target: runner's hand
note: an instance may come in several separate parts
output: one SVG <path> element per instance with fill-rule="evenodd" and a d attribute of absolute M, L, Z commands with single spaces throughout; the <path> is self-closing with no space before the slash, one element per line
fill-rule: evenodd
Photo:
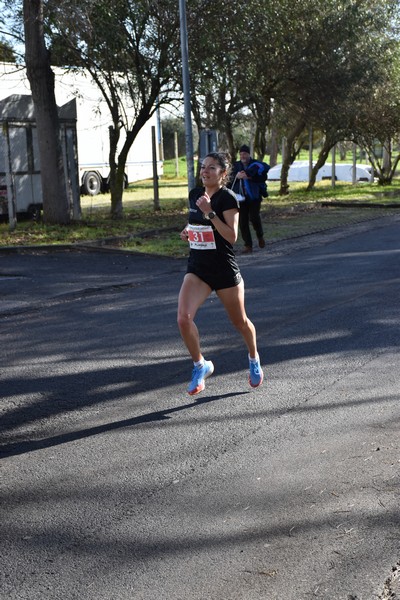
<path fill-rule="evenodd" d="M 188 240 L 188 231 L 187 226 L 181 231 L 180 236 L 181 240 L 187 242 Z"/>
<path fill-rule="evenodd" d="M 196 204 L 204 214 L 208 214 L 212 209 L 211 205 L 211 201 L 209 195 L 206 193 L 197 199 Z"/>

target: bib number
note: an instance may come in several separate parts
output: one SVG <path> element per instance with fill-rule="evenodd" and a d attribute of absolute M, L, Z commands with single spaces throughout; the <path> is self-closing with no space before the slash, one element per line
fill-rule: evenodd
<path fill-rule="evenodd" d="M 211 226 L 193 225 L 188 225 L 188 236 L 190 248 L 200 250 L 209 250 L 216 249 L 216 245 L 215 241 L 214 232 Z"/>

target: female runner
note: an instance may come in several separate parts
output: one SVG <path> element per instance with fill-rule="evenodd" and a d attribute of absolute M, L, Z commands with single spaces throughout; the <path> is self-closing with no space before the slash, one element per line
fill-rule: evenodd
<path fill-rule="evenodd" d="M 244 285 L 232 246 L 237 241 L 239 216 L 239 205 L 233 192 L 226 188 L 225 184 L 229 178 L 230 166 L 227 154 L 213 152 L 206 156 L 201 166 L 201 178 L 204 187 L 191 190 L 189 197 L 189 222 L 180 235 L 181 239 L 189 243 L 190 249 L 187 271 L 183 281 L 179 295 L 177 320 L 180 333 L 194 363 L 191 380 L 188 386 L 188 393 L 193 396 L 205 389 L 205 379 L 213 373 L 214 367 L 212 361 L 204 359 L 201 349 L 198 329 L 194 321 L 197 311 L 214 290 L 222 303 L 233 325 L 242 335 L 248 351 L 249 365 L 249 384 L 254 388 L 260 386 L 264 378 L 257 349 L 255 327 L 246 314 L 244 300 Z"/>

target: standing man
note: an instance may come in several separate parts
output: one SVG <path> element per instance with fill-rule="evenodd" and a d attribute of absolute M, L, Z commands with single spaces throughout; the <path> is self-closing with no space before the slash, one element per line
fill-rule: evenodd
<path fill-rule="evenodd" d="M 234 163 L 232 175 L 233 187 L 233 191 L 240 196 L 244 196 L 244 198 L 240 203 L 239 224 L 241 233 L 244 243 L 243 253 L 250 253 L 254 250 L 250 228 L 250 221 L 258 238 L 258 244 L 260 248 L 265 248 L 265 243 L 260 213 L 262 198 L 267 196 L 266 186 L 267 174 L 269 169 L 269 165 L 255 160 L 250 156 L 250 148 L 246 145 L 242 145 L 239 150 L 240 156 L 240 160 Z"/>

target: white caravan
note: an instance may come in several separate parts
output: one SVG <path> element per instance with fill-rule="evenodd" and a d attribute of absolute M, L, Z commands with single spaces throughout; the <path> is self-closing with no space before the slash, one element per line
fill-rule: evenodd
<path fill-rule="evenodd" d="M 77 135 L 79 179 L 82 193 L 94 195 L 105 189 L 109 176 L 109 128 L 112 124 L 108 107 L 101 95 L 100 90 L 87 74 L 82 71 L 75 73 L 70 72 L 65 69 L 54 67 L 55 79 L 55 93 L 58 106 L 64 105 L 76 97 L 77 117 Z M 128 155 L 125 174 L 127 183 L 153 178 L 153 131 L 155 135 L 155 151 L 157 166 L 157 173 L 160 177 L 163 172 L 163 165 L 160 159 L 159 142 L 160 138 L 159 123 L 155 113 L 152 118 L 143 126 L 134 142 Z M 25 69 L 10 63 L 0 63 L 0 100 L 15 94 L 31 94 L 30 88 Z M 127 102 L 126 110 L 129 115 L 129 106 Z"/>

